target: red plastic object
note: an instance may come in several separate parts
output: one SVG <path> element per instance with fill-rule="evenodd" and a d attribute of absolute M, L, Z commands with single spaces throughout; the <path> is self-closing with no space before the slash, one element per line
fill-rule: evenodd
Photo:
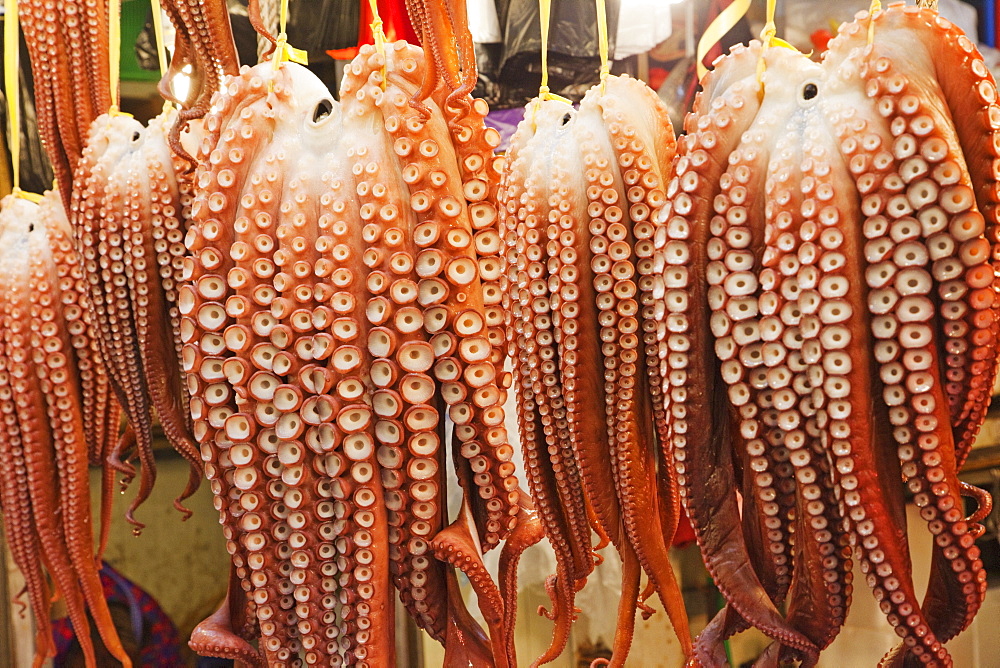
<path fill-rule="evenodd" d="M 383 28 L 388 42 L 403 40 L 411 44 L 420 44 L 419 40 L 406 11 L 404 0 L 377 0 L 378 11 L 383 23 Z M 337 60 L 351 60 L 356 56 L 361 46 L 374 43 L 374 38 L 370 27 L 373 17 L 368 0 L 360 0 L 361 6 L 358 46 L 326 51 L 328 55 Z"/>
<path fill-rule="evenodd" d="M 812 33 L 810 37 L 812 43 L 818 53 L 824 52 L 827 50 L 829 41 L 834 37 L 828 29 L 819 29 Z"/>

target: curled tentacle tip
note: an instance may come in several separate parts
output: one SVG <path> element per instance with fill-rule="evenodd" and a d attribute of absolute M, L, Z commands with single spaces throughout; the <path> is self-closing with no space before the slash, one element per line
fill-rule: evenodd
<path fill-rule="evenodd" d="M 134 508 L 129 508 L 125 514 L 125 518 L 128 523 L 132 525 L 132 532 L 134 536 L 139 536 L 146 525 L 134 518 Z"/>
<path fill-rule="evenodd" d="M 179 499 L 175 499 L 173 504 L 175 509 L 182 515 L 181 520 L 186 522 L 193 515 L 193 511 L 182 504 L 182 498 L 177 498 Z"/>

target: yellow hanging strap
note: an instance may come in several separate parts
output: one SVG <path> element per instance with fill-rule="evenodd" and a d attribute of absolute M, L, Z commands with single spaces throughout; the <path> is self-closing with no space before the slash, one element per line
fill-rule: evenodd
<path fill-rule="evenodd" d="M 551 0 L 539 0 L 540 20 L 541 54 L 541 83 L 538 96 L 532 112 L 532 120 L 540 106 L 540 102 L 544 100 L 556 100 L 571 104 L 569 100 L 563 97 L 551 93 L 548 87 L 548 72 L 547 61 L 548 35 L 550 22 L 551 8 Z"/>
<path fill-rule="evenodd" d="M 764 58 L 767 49 L 773 45 L 776 39 L 776 27 L 774 19 L 776 8 L 776 0 L 767 0 L 766 13 L 766 22 L 760 36 L 762 47 L 757 66 L 757 75 L 758 83 L 761 83 L 766 66 Z"/>
<path fill-rule="evenodd" d="M 876 12 L 881 12 L 881 4 L 880 0 L 872 0 L 869 10 L 869 16 L 867 42 L 870 46 L 874 40 L 874 21 Z"/>
<path fill-rule="evenodd" d="M 4 79 L 7 105 L 8 129 L 8 137 L 12 167 L 12 194 L 37 203 L 42 199 L 40 195 L 20 190 L 20 120 L 19 97 L 19 21 L 17 0 L 6 0 L 4 19 Z"/>
<path fill-rule="evenodd" d="M 109 74 L 111 106 L 108 113 L 115 116 L 119 111 L 120 98 L 119 93 L 121 34 L 120 0 L 109 0 L 108 4 L 109 18 Z"/>
<path fill-rule="evenodd" d="M 152 17 L 157 53 L 158 62 L 161 78 L 166 75 L 167 67 L 166 49 L 163 31 L 162 13 L 160 0 L 151 0 Z M 172 108 L 171 101 L 166 100 L 163 107 L 164 111 L 168 110 Z"/>
<path fill-rule="evenodd" d="M 381 87 L 384 92 L 386 85 L 386 80 L 387 74 L 385 60 L 384 61 L 386 37 L 378 9 L 377 0 L 369 0 L 370 9 L 372 14 L 372 20 L 370 27 L 374 41 L 374 45 L 378 54 L 383 56 L 383 63 L 381 69 Z"/>
<path fill-rule="evenodd" d="M 707 73 L 707 69 L 703 62 L 709 51 L 744 17 L 751 5 L 751 0 L 733 0 L 730 5 L 720 12 L 704 32 L 698 43 L 696 58 L 697 75 L 700 80 Z"/>
<path fill-rule="evenodd" d="M 290 61 L 303 65 L 307 65 L 308 61 L 307 52 L 293 47 L 288 44 L 286 31 L 288 15 L 288 0 L 281 0 L 280 6 L 279 23 L 279 33 L 276 39 L 277 42 L 272 61 L 275 70 L 279 69 L 282 62 Z"/>
<path fill-rule="evenodd" d="M 600 74 L 601 91 L 604 92 L 606 80 L 610 73 L 609 54 L 609 47 L 606 4 L 605 0 L 596 0 L 599 51 L 601 63 Z"/>

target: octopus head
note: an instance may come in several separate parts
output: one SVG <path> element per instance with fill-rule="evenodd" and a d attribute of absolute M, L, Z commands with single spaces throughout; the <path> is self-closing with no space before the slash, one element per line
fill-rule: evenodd
<path fill-rule="evenodd" d="M 284 85 L 289 91 L 294 90 L 295 94 L 287 99 L 290 108 L 280 114 L 280 122 L 300 132 L 311 133 L 321 133 L 327 125 L 339 118 L 340 110 L 331 93 L 319 78 L 307 69 L 294 63 L 283 63 Z M 263 66 L 272 67 L 267 62 Z"/>
<path fill-rule="evenodd" d="M 5 254 L 16 255 L 27 251 L 31 236 L 37 234 L 44 234 L 44 229 L 36 223 L 38 205 L 26 199 L 11 195 L 7 195 L 0 203 L 0 248 L 5 249 Z"/>
<path fill-rule="evenodd" d="M 765 70 L 761 76 L 764 105 L 776 104 L 783 108 L 808 110 L 821 103 L 827 92 L 825 67 L 812 61 L 804 54 L 789 48 L 779 47 L 769 47 L 764 52 L 764 60 Z"/>

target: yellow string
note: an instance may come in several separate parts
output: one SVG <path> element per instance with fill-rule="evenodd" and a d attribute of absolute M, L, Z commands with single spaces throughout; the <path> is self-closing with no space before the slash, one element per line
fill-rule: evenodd
<path fill-rule="evenodd" d="M 881 11 L 881 4 L 880 0 L 872 0 L 869 10 L 868 37 L 867 35 L 868 44 L 871 45 L 874 40 L 874 25 L 875 13 Z"/>
<path fill-rule="evenodd" d="M 165 76 L 167 68 L 166 51 L 163 32 L 162 13 L 160 0 L 151 0 L 153 26 L 154 30 L 159 68 L 161 76 Z"/>
<path fill-rule="evenodd" d="M 597 0 L 597 22 L 599 42 L 599 51 L 601 63 L 600 72 L 601 91 L 604 92 L 605 88 L 605 83 L 610 71 L 609 58 L 609 47 L 606 4 L 605 0 Z"/>
<path fill-rule="evenodd" d="M 120 100 L 119 93 L 121 35 L 120 0 L 109 0 L 108 4 L 109 16 L 109 76 L 111 99 L 111 106 L 109 113 L 113 115 L 118 112 Z"/>
<path fill-rule="evenodd" d="M 380 17 L 377 4 L 377 0 L 369 0 L 370 9 L 372 13 L 372 21 L 370 25 L 374 40 L 374 45 L 378 54 L 383 56 L 383 63 L 381 69 L 381 87 L 383 91 L 385 90 L 387 73 L 385 61 L 385 50 L 386 36 L 384 32 L 383 23 Z"/>
<path fill-rule="evenodd" d="M 42 196 L 22 191 L 20 187 L 20 156 L 19 59 L 19 21 L 17 0 L 7 0 L 4 18 L 4 80 L 7 99 L 8 137 L 12 167 L 12 195 L 38 203 Z"/>
<path fill-rule="evenodd" d="M 166 48 L 163 31 L 162 13 L 160 0 L 151 0 L 152 17 L 157 53 L 158 63 L 161 77 L 166 76 L 167 66 Z M 172 103 L 168 100 L 164 102 L 163 110 L 166 111 L 172 108 Z"/>
<path fill-rule="evenodd" d="M 760 36 L 762 47 L 757 66 L 757 75 L 758 83 L 762 83 L 762 78 L 766 68 L 764 57 L 767 49 L 774 45 L 776 34 L 776 26 L 774 20 L 776 9 L 776 0 L 767 0 L 766 11 L 766 22 Z"/>
<path fill-rule="evenodd" d="M 700 80 L 707 73 L 707 69 L 703 63 L 705 57 L 712 47 L 720 41 L 742 18 L 750 8 L 751 0 L 734 0 L 731 4 L 722 11 L 718 15 L 706 29 L 698 44 L 696 59 L 697 74 Z"/>
<path fill-rule="evenodd" d="M 308 65 L 308 59 L 307 52 L 295 48 L 288 44 L 286 31 L 288 15 L 288 0 L 282 0 L 280 5 L 279 22 L 279 33 L 276 39 L 276 46 L 272 59 L 272 63 L 275 70 L 279 69 L 282 62 L 291 61 L 304 65 Z"/>
<path fill-rule="evenodd" d="M 12 175 L 14 192 L 19 191 L 20 179 L 20 163 L 19 159 L 20 147 L 19 92 L 19 25 L 17 0 L 6 0 L 6 4 L 4 32 L 4 62 L 5 90 L 7 97 L 8 121 L 9 125 L 8 136 L 13 171 Z"/>
<path fill-rule="evenodd" d="M 549 92 L 548 85 L 547 55 L 548 35 L 550 20 L 551 0 L 539 0 L 541 51 L 541 82 L 539 92 L 539 97 L 543 97 Z"/>
<path fill-rule="evenodd" d="M 569 100 L 560 96 L 551 93 L 548 87 L 548 74 L 547 59 L 548 35 L 550 22 L 551 6 L 551 0 L 539 0 L 540 27 L 541 47 L 541 83 L 539 89 L 539 93 L 532 111 L 532 122 L 542 100 L 559 100 L 571 105 Z"/>

